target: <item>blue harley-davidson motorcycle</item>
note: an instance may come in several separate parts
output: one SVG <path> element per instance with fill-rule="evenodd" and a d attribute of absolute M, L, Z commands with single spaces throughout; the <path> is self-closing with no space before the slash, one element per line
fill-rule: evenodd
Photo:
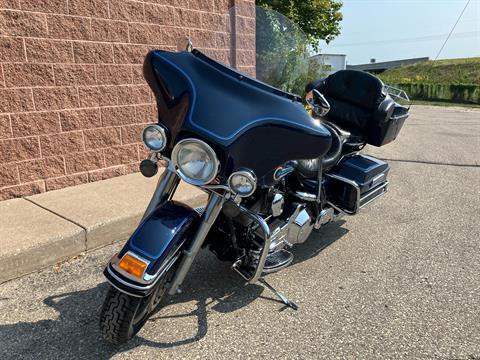
<path fill-rule="evenodd" d="M 250 283 L 259 281 L 269 288 L 287 305 L 294 309 L 298 306 L 265 282 L 264 275 L 278 271 L 290 265 L 295 255 L 290 251 L 293 245 L 303 243 L 314 230 L 346 214 L 353 215 L 387 191 L 389 166 L 385 161 L 358 153 L 367 144 L 381 146 L 395 139 L 408 115 L 408 108 L 399 103 L 406 95 L 387 87 L 377 78 L 367 73 L 346 70 L 338 71 L 325 78 L 306 84 L 305 98 L 312 110 L 312 115 L 307 112 L 300 96 L 279 89 L 278 79 L 287 76 L 290 85 L 305 75 L 302 66 L 292 67 L 292 58 L 282 57 L 280 46 L 291 55 L 307 43 L 298 29 L 290 36 L 292 24 L 288 24 L 283 16 L 272 12 L 266 16 L 257 9 L 257 23 L 263 16 L 280 36 L 277 44 L 272 41 L 257 41 L 257 76 L 265 81 L 260 81 L 214 60 L 200 51 L 189 48 L 181 52 L 152 51 L 147 55 L 144 65 L 144 75 L 156 98 L 159 118 L 143 130 L 142 139 L 151 156 L 141 163 L 141 172 L 146 176 L 156 175 L 159 160 L 167 163 L 143 219 L 122 250 L 111 259 L 104 272 L 110 285 L 101 313 L 100 328 L 105 339 L 117 344 L 126 342 L 138 332 L 152 313 L 161 308 L 163 296 L 176 294 L 200 249 L 207 246 L 220 260 L 231 262 L 233 270 Z M 180 179 L 209 193 L 205 207 L 194 209 L 172 199 Z M 271 51 L 258 48 L 261 43 L 267 44 Z M 300 65 L 305 60 L 303 54 L 298 60 Z M 264 82 L 276 83 L 276 88 Z"/>

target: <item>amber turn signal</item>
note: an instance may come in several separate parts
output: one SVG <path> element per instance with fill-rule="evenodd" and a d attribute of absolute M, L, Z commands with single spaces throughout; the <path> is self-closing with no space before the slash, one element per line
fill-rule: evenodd
<path fill-rule="evenodd" d="M 126 254 L 118 264 L 119 267 L 128 273 L 138 278 L 141 278 L 147 266 L 148 265 L 144 262 L 128 254 Z"/>

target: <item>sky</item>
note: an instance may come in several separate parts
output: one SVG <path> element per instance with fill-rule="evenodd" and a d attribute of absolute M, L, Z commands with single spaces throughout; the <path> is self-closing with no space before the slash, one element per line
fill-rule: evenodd
<path fill-rule="evenodd" d="M 375 58 L 377 62 L 418 57 L 428 57 L 434 59 L 468 0 L 343 0 L 341 30 L 341 34 L 329 44 L 321 43 L 321 53 L 347 54 L 347 63 L 352 65 L 370 62 L 370 58 Z M 480 0 L 471 0 L 451 37 L 445 46 L 438 59 L 443 59 L 480 56 Z"/>

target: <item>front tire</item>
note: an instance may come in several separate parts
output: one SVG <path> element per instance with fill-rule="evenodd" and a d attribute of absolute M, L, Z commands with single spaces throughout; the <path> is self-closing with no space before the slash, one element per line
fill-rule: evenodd
<path fill-rule="evenodd" d="M 108 291 L 101 311 L 100 320 L 100 328 L 103 338 L 107 341 L 114 344 L 123 344 L 133 337 L 141 328 L 145 322 L 146 318 L 140 325 L 140 322 L 136 324 L 134 322 L 135 316 L 141 306 L 142 298 L 138 298 L 127 295 L 112 287 Z"/>
<path fill-rule="evenodd" d="M 113 287 L 109 287 L 100 315 L 100 330 L 104 339 L 109 342 L 117 345 L 124 344 L 137 334 L 152 314 L 159 310 L 164 296 L 167 290 L 166 285 L 175 272 L 176 266 L 173 266 L 162 279 L 160 279 L 151 294 L 142 298 L 130 296 L 120 291 Z"/>

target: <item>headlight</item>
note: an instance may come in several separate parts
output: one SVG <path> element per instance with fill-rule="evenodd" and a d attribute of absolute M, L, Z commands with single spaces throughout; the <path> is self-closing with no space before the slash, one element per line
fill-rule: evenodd
<path fill-rule="evenodd" d="M 143 129 L 142 134 L 142 140 L 146 147 L 151 150 L 157 152 L 163 150 L 167 144 L 167 140 L 164 128 L 158 125 L 148 125 Z"/>
<path fill-rule="evenodd" d="M 211 147 L 203 141 L 196 139 L 184 139 L 176 144 L 172 152 L 172 162 L 176 167 L 181 178 L 188 183 L 195 185 L 204 185 L 209 183 L 216 177 L 219 167 L 219 163 L 215 153 Z"/>
<path fill-rule="evenodd" d="M 233 192 L 242 197 L 247 197 L 251 195 L 255 192 L 257 182 L 254 173 L 249 170 L 243 170 L 232 173 L 229 178 L 228 181 L 229 186 Z"/>

